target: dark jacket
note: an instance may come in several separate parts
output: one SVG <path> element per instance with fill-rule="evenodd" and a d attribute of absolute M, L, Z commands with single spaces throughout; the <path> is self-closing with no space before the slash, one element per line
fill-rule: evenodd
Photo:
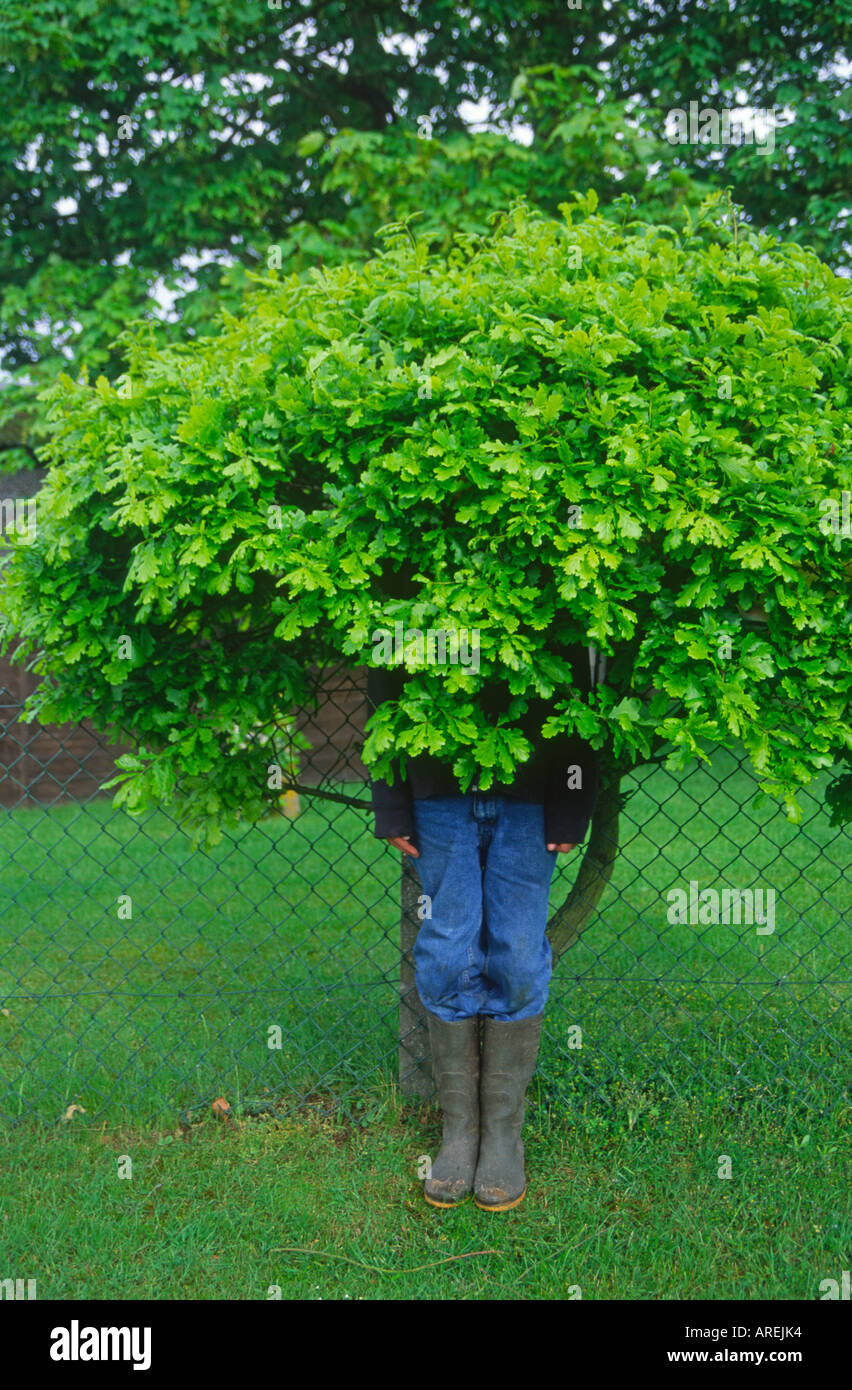
<path fill-rule="evenodd" d="M 546 843 L 582 843 L 587 832 L 597 796 L 597 763 L 594 751 L 581 740 L 568 734 L 545 740 L 541 736 L 541 726 L 550 713 L 548 702 L 536 699 L 518 725 L 534 746 L 529 760 L 519 767 L 511 784 L 494 783 L 488 793 L 544 805 Z M 427 753 L 408 759 L 406 777 L 401 780 L 399 764 L 394 761 L 394 784 L 375 779 L 370 783 L 377 838 L 408 837 L 414 833 L 413 799 L 461 794 L 450 767 Z M 367 695 L 370 714 L 383 701 L 398 699 L 408 674 L 401 668 L 369 668 L 367 680 Z M 576 682 L 585 693 L 589 688 L 588 658 L 585 649 L 579 650 L 574 661 Z M 490 715 L 497 715 L 508 705 L 508 697 L 490 691 L 482 697 Z M 580 787 L 568 788 L 568 771 L 572 766 L 581 768 Z"/>

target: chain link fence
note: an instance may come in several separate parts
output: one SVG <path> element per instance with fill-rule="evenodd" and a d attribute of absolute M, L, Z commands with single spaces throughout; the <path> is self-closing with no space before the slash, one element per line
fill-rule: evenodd
<path fill-rule="evenodd" d="M 196 849 L 166 805 L 137 818 L 115 807 L 99 786 L 113 774 L 116 749 L 79 727 L 49 729 L 21 722 L 22 694 L 0 689 L 0 907 L 0 1113 L 6 1121 L 179 1115 L 186 1125 L 221 1099 L 243 1113 L 284 1115 L 306 1105 L 358 1121 L 396 1083 L 411 1097 L 432 1095 L 427 1039 L 409 951 L 418 927 L 416 870 L 373 834 L 366 775 L 359 755 L 367 709 L 362 672 L 325 671 L 313 702 L 272 738 L 299 760 L 292 788 L 281 796 L 280 815 L 227 833 L 215 849 Z M 555 968 L 538 1069 L 539 1094 L 580 1114 L 589 1105 L 617 1106 L 630 1118 L 713 1087 L 736 1107 L 758 1101 L 825 1112 L 849 1099 L 851 945 L 850 830 L 830 827 L 820 782 L 803 795 L 804 817 L 796 827 L 759 791 L 743 757 L 720 752 L 711 763 L 674 776 L 658 765 L 641 768 L 624 780 L 619 853 L 605 889 Z M 551 897 L 556 911 L 577 876 L 578 853 L 560 857 Z M 310 742 L 312 751 L 294 751 L 294 730 Z"/>

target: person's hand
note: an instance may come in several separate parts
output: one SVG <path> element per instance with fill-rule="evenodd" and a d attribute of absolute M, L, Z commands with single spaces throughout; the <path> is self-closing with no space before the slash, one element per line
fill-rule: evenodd
<path fill-rule="evenodd" d="M 419 857 L 419 852 L 413 845 L 409 839 L 405 837 L 387 837 L 389 843 L 393 846 L 399 849 L 405 854 L 415 857 Z"/>
<path fill-rule="evenodd" d="M 565 843 L 559 844 L 549 843 L 546 847 L 548 851 L 554 851 L 558 853 L 564 853 L 576 848 L 576 844 Z"/>

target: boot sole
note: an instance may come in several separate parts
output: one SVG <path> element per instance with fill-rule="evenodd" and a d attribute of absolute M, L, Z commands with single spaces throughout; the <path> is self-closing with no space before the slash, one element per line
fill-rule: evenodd
<path fill-rule="evenodd" d="M 524 1199 L 527 1189 L 525 1188 L 523 1192 L 516 1198 L 510 1201 L 496 1205 L 483 1203 L 478 1198 L 474 1197 L 475 1205 L 482 1210 L 492 1212 L 503 1212 L 517 1207 Z"/>
<path fill-rule="evenodd" d="M 451 1209 L 459 1206 L 465 1203 L 470 1195 L 469 1193 L 454 1201 L 446 1202 L 439 1201 L 433 1198 L 428 1196 L 424 1193 L 424 1200 L 431 1206 L 441 1209 Z"/>

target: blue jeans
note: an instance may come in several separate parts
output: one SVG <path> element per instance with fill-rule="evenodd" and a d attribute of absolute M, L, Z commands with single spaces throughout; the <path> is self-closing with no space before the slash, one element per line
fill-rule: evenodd
<path fill-rule="evenodd" d="M 414 947 L 415 983 L 424 1007 L 447 1022 L 481 1014 L 503 1021 L 520 1020 L 543 1012 L 552 970 L 552 952 L 545 933 L 548 914 L 548 895 L 557 853 L 546 849 L 543 806 L 481 792 L 414 800 L 415 844 L 421 855 L 415 862 L 428 903 L 420 909 L 425 913 Z"/>

